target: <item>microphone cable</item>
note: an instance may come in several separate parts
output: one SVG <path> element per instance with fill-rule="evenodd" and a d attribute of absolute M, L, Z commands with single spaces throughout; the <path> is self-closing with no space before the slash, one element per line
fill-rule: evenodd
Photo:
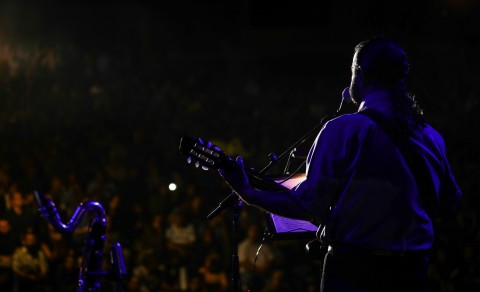
<path fill-rule="evenodd" d="M 256 278 L 256 266 L 258 257 L 263 246 L 267 240 L 268 234 L 268 228 L 266 228 L 263 234 L 263 237 L 255 255 L 254 261 L 252 274 L 252 278 L 250 283 L 250 287 L 248 288 L 248 292 L 253 292 L 254 290 Z"/>

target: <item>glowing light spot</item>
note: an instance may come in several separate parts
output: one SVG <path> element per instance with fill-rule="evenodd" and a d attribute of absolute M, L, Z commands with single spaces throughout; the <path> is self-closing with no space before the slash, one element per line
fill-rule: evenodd
<path fill-rule="evenodd" d="M 178 186 L 174 183 L 170 183 L 169 186 L 168 185 L 170 191 L 175 191 L 177 187 Z"/>

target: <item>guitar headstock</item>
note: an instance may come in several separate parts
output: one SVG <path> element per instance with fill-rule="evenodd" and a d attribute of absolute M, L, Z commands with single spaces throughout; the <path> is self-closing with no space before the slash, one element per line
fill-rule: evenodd
<path fill-rule="evenodd" d="M 205 170 L 214 169 L 229 169 L 235 167 L 237 165 L 234 159 L 228 156 L 217 146 L 209 142 L 193 136 L 186 135 L 181 138 L 179 150 L 187 157 L 187 162 L 198 168 L 200 167 Z M 254 169 L 246 167 L 245 170 L 252 186 L 262 189 L 273 190 L 286 190 L 286 188 L 276 182 L 270 177 L 265 176 L 256 172 Z"/>
<path fill-rule="evenodd" d="M 181 138 L 180 145 L 179 149 L 183 154 L 187 156 L 187 163 L 193 163 L 197 168 L 200 167 L 205 170 L 212 169 L 222 169 L 227 167 L 231 161 L 231 159 L 225 155 L 225 153 L 217 146 L 208 141 L 204 141 L 200 138 L 195 137 L 187 135 Z"/>

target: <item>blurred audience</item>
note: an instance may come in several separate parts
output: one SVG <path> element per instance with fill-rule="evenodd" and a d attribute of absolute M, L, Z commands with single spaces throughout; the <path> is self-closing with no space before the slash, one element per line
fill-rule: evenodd
<path fill-rule="evenodd" d="M 162 61 L 165 67 L 161 69 L 139 62 L 132 51 L 92 52 L 70 45 L 50 47 L 6 43 L 0 40 L 0 134 L 4 143 L 0 144 L 0 291 L 72 291 L 76 285 L 84 236 L 88 229 L 88 216 L 73 234 L 61 234 L 55 231 L 44 218 L 40 218 L 32 194 L 34 190 L 43 190 L 55 201 L 63 222 L 68 222 L 78 204 L 87 200 L 98 200 L 105 207 L 108 217 L 107 242 L 117 241 L 122 244 L 128 272 L 124 285 L 126 291 L 230 291 L 232 238 L 229 214 L 226 210 L 212 220 L 205 218 L 230 191 L 205 173 L 189 169 L 178 151 L 179 138 L 191 129 L 216 137 L 229 153 L 242 152 L 254 164 L 260 164 L 264 153 L 270 153 L 272 144 L 285 140 L 285 129 L 291 128 L 293 120 L 306 129 L 326 113 L 332 101 L 318 99 L 308 116 L 293 108 L 281 109 L 282 115 L 267 114 L 293 97 L 297 98 L 338 95 L 338 88 L 330 88 L 325 80 L 314 80 L 318 75 L 310 75 L 308 79 L 288 73 L 288 77 L 264 69 L 272 64 L 247 63 L 225 75 L 222 61 L 198 58 L 189 64 L 155 55 L 142 56 Z M 451 220 L 440 221 L 429 274 L 432 291 L 480 291 L 480 256 L 476 248 L 480 244 L 478 179 L 480 168 L 477 140 L 466 142 L 466 137 L 478 131 L 478 89 L 473 77 L 457 92 L 451 83 L 439 74 L 417 85 L 420 102 L 426 92 L 434 101 L 426 99 L 427 118 L 445 134 L 457 178 L 466 195 L 461 209 Z M 308 287 L 309 291 L 319 287 L 314 280 L 322 268 L 302 258 L 292 245 L 264 244 L 255 262 L 264 221 L 264 214 L 249 212 L 244 208 L 239 250 L 244 290 L 252 283 L 261 291 L 284 291 Z M 227 138 L 218 121 L 230 121 L 224 127 L 238 131 Z M 447 67 L 455 62 L 455 58 L 443 59 L 437 63 Z M 454 106 L 460 95 L 467 96 L 467 104 Z M 288 264 L 293 261 L 305 263 L 292 272 Z M 168 180 L 175 180 L 178 190 L 168 190 Z M 445 116 L 446 109 L 457 120 L 452 124 Z M 257 124 L 255 132 L 237 126 Z M 324 72 L 329 79 L 338 72 Z M 246 147 L 250 141 L 255 141 L 255 147 Z M 230 116 L 235 111 L 246 114 Z M 281 131 L 272 131 L 275 124 Z M 107 243 L 105 257 L 109 252 Z"/>

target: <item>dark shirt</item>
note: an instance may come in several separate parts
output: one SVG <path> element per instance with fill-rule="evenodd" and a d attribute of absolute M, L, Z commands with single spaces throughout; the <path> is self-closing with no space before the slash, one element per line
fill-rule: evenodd
<path fill-rule="evenodd" d="M 299 203 L 318 221 L 323 223 L 324 229 L 319 234 L 322 241 L 347 243 L 362 247 L 389 250 L 421 250 L 430 248 L 434 238 L 432 220 L 423 205 L 415 179 L 404 158 L 391 139 L 377 124 L 367 117 L 359 114 L 348 114 L 329 121 L 320 132 L 309 154 L 307 162 L 307 179 L 292 190 Z M 461 197 L 461 192 L 454 178 L 447 159 L 444 141 L 440 134 L 430 126 L 426 125 L 414 132 L 410 139 L 420 148 L 427 162 L 436 192 L 435 196 L 439 204 L 447 205 L 453 208 L 459 204 Z M 359 109 L 372 108 L 381 112 L 387 116 L 392 116 L 392 106 L 381 92 L 377 92 L 375 96 L 366 99 Z M 331 213 L 329 209 L 333 198 L 339 197 Z"/>

